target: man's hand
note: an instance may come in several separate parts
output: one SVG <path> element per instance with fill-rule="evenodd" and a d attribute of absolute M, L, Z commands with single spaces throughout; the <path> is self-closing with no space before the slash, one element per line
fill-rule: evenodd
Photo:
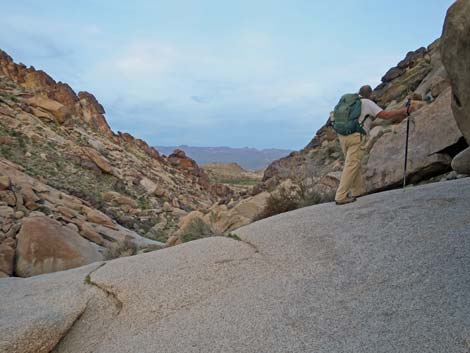
<path fill-rule="evenodd" d="M 411 100 L 410 105 L 409 112 L 410 114 L 420 109 L 424 106 L 426 105 L 426 103 L 422 101 Z"/>

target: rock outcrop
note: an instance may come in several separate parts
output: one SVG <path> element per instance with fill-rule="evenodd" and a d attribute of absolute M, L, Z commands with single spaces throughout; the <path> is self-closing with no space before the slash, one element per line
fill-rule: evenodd
<path fill-rule="evenodd" d="M 442 38 L 442 57 L 452 85 L 452 108 L 457 124 L 469 144 L 470 142 L 470 64 L 470 3 L 465 0 L 457 0 L 448 11 L 444 27 Z M 467 149 L 456 156 L 452 164 L 454 170 L 461 173 L 470 174 L 470 148 Z"/>
<path fill-rule="evenodd" d="M 209 188 L 209 179 L 207 175 L 204 170 L 200 168 L 194 160 L 186 156 L 185 152 L 177 148 L 172 154 L 168 156 L 168 161 L 171 165 L 180 169 L 184 171 L 188 174 L 195 178 L 201 185 L 207 189 Z"/>
<path fill-rule="evenodd" d="M 239 240 L 217 237 L 199 240 L 164 250 L 26 279 L 8 278 L 0 280 L 0 350 L 5 353 L 82 352 L 110 353 L 133 352 L 320 352 L 433 352 L 464 353 L 470 342 L 470 308 L 468 304 L 470 287 L 470 251 L 468 213 L 470 206 L 470 178 L 365 196 L 353 206 L 337 207 L 333 204 L 323 204 L 284 214 L 252 224 L 237 231 Z"/>

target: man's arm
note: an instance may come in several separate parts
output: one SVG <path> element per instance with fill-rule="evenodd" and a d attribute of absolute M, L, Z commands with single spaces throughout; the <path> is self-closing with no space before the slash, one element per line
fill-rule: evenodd
<path fill-rule="evenodd" d="M 385 111 L 384 110 L 379 113 L 378 113 L 376 117 L 385 120 L 390 120 L 396 118 L 405 118 L 407 115 L 407 108 L 406 107 L 397 110 Z"/>

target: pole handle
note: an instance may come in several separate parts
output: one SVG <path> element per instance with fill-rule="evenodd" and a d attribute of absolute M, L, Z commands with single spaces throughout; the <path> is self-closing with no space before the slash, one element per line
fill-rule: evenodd
<path fill-rule="evenodd" d="M 411 98 L 408 98 L 406 105 L 407 110 L 406 113 L 407 111 L 407 116 L 410 116 L 411 104 Z"/>

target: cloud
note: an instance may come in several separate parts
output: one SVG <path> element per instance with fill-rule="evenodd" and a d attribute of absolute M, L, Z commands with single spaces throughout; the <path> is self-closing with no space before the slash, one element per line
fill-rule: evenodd
<path fill-rule="evenodd" d="M 68 46 L 63 43 L 47 29 L 30 19 L 18 18 L 17 21 L 11 21 L 11 19 L 7 19 L 2 25 L 4 31 L 9 33 L 9 35 L 2 38 L 2 45 L 21 53 L 28 53 L 32 59 L 51 59 L 62 58 L 73 54 L 73 50 Z M 26 22 L 26 27 L 19 26 L 19 23 L 23 23 Z"/>
<path fill-rule="evenodd" d="M 1 22 L 3 33 L 9 33 L 0 39 L 0 47 L 12 55 L 15 61 L 19 61 L 45 71 L 55 79 L 68 83 L 73 86 L 85 85 L 84 76 L 90 59 L 87 48 L 82 45 L 95 46 L 100 40 L 99 34 L 103 32 L 100 26 L 95 24 L 86 24 L 47 18 L 26 14 L 12 13 L 11 15 L 2 17 Z"/>
<path fill-rule="evenodd" d="M 138 79 L 143 77 L 156 78 L 171 73 L 176 67 L 180 56 L 176 53 L 176 49 L 168 45 L 164 45 L 150 40 L 138 40 L 121 49 L 115 59 L 105 62 L 103 66 L 113 71 L 114 70 L 120 75 L 134 79 Z"/>
<path fill-rule="evenodd" d="M 243 28 L 234 28 L 220 36 L 214 33 L 206 37 L 188 35 L 187 30 L 183 28 L 184 36 L 172 35 L 150 30 L 143 35 L 130 31 L 112 32 L 103 20 L 104 30 L 100 24 L 62 20 L 57 18 L 13 14 L 2 19 L 2 29 L 11 35 L 0 38 L 3 47 L 5 43 L 38 68 L 44 69 L 55 78 L 70 83 L 75 90 L 87 90 L 95 94 L 107 111 L 107 118 L 113 129 L 127 131 L 156 143 L 220 144 L 293 147 L 287 141 L 296 141 L 299 146 L 307 143 L 315 129 L 321 125 L 341 94 L 356 89 L 364 83 L 377 84 L 380 77 L 398 58 L 362 50 L 341 52 L 340 43 L 324 48 L 316 41 L 291 43 L 297 40 L 288 33 L 283 39 L 261 26 L 251 26 L 247 23 Z M 278 136 L 273 137 L 265 131 L 278 131 Z"/>
<path fill-rule="evenodd" d="M 206 103 L 208 101 L 207 98 L 202 97 L 198 96 L 191 96 L 191 99 L 197 103 Z"/>

